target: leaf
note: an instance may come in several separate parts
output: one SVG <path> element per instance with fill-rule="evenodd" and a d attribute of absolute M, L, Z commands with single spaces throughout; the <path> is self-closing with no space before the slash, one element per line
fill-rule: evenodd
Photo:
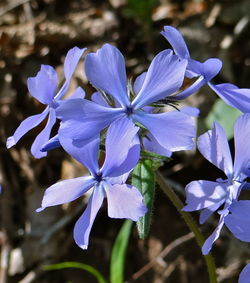
<path fill-rule="evenodd" d="M 209 114 L 205 120 L 205 124 L 210 130 L 213 126 L 214 121 L 218 122 L 224 129 L 229 140 L 233 137 L 234 132 L 234 123 L 237 117 L 241 115 L 242 113 L 238 110 L 234 108 L 227 105 L 223 100 L 219 99 L 218 99 L 213 106 L 213 107 Z"/>
<path fill-rule="evenodd" d="M 142 194 L 144 199 L 144 203 L 147 207 L 148 208 L 148 212 L 142 217 L 141 217 L 137 223 L 137 227 L 140 239 L 145 239 L 148 235 L 151 222 L 151 218 L 153 206 L 155 190 L 155 177 L 153 169 L 153 161 L 149 159 L 144 159 L 139 162 L 135 168 L 132 173 L 132 184 L 139 189 Z"/>
<path fill-rule="evenodd" d="M 112 249 L 110 267 L 110 278 L 111 282 L 109 283 L 123 283 L 124 273 L 124 266 L 126 254 L 128 243 L 129 237 L 131 233 L 131 230 L 133 222 L 130 220 L 126 220 L 121 228 L 115 241 Z"/>
<path fill-rule="evenodd" d="M 96 278 L 98 283 L 107 283 L 107 282 L 99 271 L 93 267 L 92 266 L 77 262 L 63 262 L 61 263 L 49 265 L 44 266 L 43 269 L 48 271 L 49 270 L 58 270 L 68 268 L 75 268 L 84 270 L 90 273 Z"/>

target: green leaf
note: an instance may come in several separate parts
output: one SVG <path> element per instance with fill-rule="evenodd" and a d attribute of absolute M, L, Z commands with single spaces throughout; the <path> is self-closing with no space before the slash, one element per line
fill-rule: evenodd
<path fill-rule="evenodd" d="M 63 262 L 61 263 L 49 265 L 44 266 L 43 269 L 48 271 L 49 270 L 58 270 L 68 268 L 72 268 L 81 269 L 86 271 L 90 273 L 96 278 L 98 283 L 107 283 L 107 282 L 99 271 L 93 267 L 92 266 L 77 262 Z"/>
<path fill-rule="evenodd" d="M 229 140 L 233 137 L 234 132 L 234 123 L 237 117 L 241 115 L 242 113 L 238 110 L 234 108 L 227 105 L 223 100 L 219 99 L 218 99 L 213 106 L 213 107 L 209 114 L 205 120 L 205 124 L 210 130 L 213 126 L 214 121 L 218 122 L 224 129 Z"/>
<path fill-rule="evenodd" d="M 135 168 L 132 173 L 132 184 L 139 189 L 142 194 L 144 199 L 144 203 L 147 207 L 148 208 L 148 212 L 142 217 L 141 217 L 137 223 L 137 227 L 140 239 L 145 239 L 148 235 L 151 222 L 151 218 L 153 206 L 155 190 L 155 175 L 153 169 L 153 161 L 149 159 L 144 159 L 139 162 Z"/>
<path fill-rule="evenodd" d="M 123 283 L 124 275 L 124 269 L 126 253 L 130 234 L 131 234 L 131 230 L 133 222 L 130 220 L 126 220 L 121 228 L 115 241 L 112 249 L 110 267 L 110 275 L 111 283 Z"/>

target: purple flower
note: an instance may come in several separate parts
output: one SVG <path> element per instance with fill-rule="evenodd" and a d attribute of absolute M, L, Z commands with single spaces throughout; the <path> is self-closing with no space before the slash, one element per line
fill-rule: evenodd
<path fill-rule="evenodd" d="M 87 77 L 92 85 L 99 91 L 93 95 L 92 101 L 84 99 L 78 99 L 62 102 L 60 106 L 56 109 L 58 117 L 62 122 L 58 133 L 60 141 L 62 136 L 74 139 L 75 141 L 82 141 L 92 137 L 108 126 L 114 121 L 122 117 L 125 119 L 133 121 L 130 125 L 136 124 L 147 130 L 147 138 L 150 142 L 150 147 L 147 142 L 143 145 L 147 148 L 153 149 L 161 147 L 162 154 L 169 156 L 172 151 L 187 150 L 193 148 L 193 139 L 195 136 L 195 127 L 192 118 L 187 114 L 180 111 L 175 111 L 157 114 L 153 113 L 153 108 L 147 108 L 147 106 L 164 99 L 178 90 L 182 85 L 187 63 L 187 60 L 181 60 L 169 50 L 162 51 L 154 58 L 147 72 L 144 73 L 137 77 L 133 86 L 127 86 L 127 82 L 125 64 L 124 58 L 118 49 L 108 44 L 106 44 L 95 53 L 91 53 L 86 56 L 85 63 L 85 70 Z M 110 102 L 109 104 L 104 97 Z"/>
<path fill-rule="evenodd" d="M 243 269 L 240 274 L 238 283 L 249 283 L 250 277 L 250 264 L 247 264 Z"/>
<path fill-rule="evenodd" d="M 80 59 L 82 55 L 86 48 L 80 49 L 77 47 L 73 47 L 75 48 L 70 49 L 66 56 L 64 64 L 64 68 L 65 82 L 61 88 L 58 92 L 56 92 L 58 85 L 58 79 L 57 74 L 54 68 L 48 65 L 42 65 L 40 70 L 35 77 L 28 78 L 28 88 L 31 95 L 43 104 L 47 106 L 43 112 L 39 114 L 31 116 L 25 119 L 18 127 L 13 135 L 7 139 L 7 148 L 14 146 L 24 134 L 38 125 L 47 117 L 49 118 L 45 127 L 36 138 L 32 144 L 31 151 L 35 158 L 40 158 L 46 156 L 47 152 L 41 152 L 42 147 L 49 139 L 51 130 L 56 121 L 56 114 L 55 109 L 57 105 L 57 101 L 60 100 L 67 91 L 70 83 L 71 78 Z M 74 97 L 84 97 L 84 93 L 79 87 L 76 92 Z"/>
<path fill-rule="evenodd" d="M 207 160 L 224 172 L 227 178 L 226 180 L 219 179 L 214 182 L 204 180 L 194 181 L 190 183 L 186 186 L 186 201 L 187 205 L 182 210 L 189 211 L 202 210 L 200 216 L 200 223 L 204 223 L 210 215 L 224 205 L 223 209 L 218 211 L 220 218 L 218 226 L 206 241 L 202 248 L 203 254 L 207 254 L 210 250 L 214 241 L 218 238 L 224 223 L 234 235 L 237 238 L 243 241 L 250 241 L 250 201 L 245 200 L 239 201 L 237 200 L 241 190 L 243 189 L 246 183 L 245 180 L 249 175 L 250 159 L 250 149 L 247 142 L 250 138 L 250 114 L 244 114 L 237 119 L 234 127 L 235 153 L 234 164 L 233 164 L 225 132 L 219 124 L 215 123 L 213 129 L 198 137 L 198 149 Z"/>
<path fill-rule="evenodd" d="M 75 143 L 71 139 L 63 138 L 60 141 L 65 150 L 88 169 L 91 175 L 87 177 L 81 177 L 62 181 L 55 184 L 48 188 L 45 192 L 41 207 L 38 211 L 45 209 L 47 207 L 66 203 L 77 199 L 93 187 L 93 191 L 88 202 L 87 208 L 76 223 L 74 230 L 74 238 L 78 246 L 84 249 L 88 248 L 89 235 L 96 215 L 100 208 L 106 195 L 108 206 L 108 216 L 114 218 L 127 218 L 136 221 L 146 213 L 147 209 L 143 203 L 143 198 L 138 189 L 130 185 L 125 184 L 128 174 L 134 167 L 138 161 L 140 152 L 138 140 L 136 136 L 139 129 L 129 119 L 121 118 L 111 124 L 107 132 L 106 141 L 106 154 L 103 166 L 99 169 L 98 160 L 98 154 L 100 141 L 99 136 L 93 137 L 80 145 Z"/>

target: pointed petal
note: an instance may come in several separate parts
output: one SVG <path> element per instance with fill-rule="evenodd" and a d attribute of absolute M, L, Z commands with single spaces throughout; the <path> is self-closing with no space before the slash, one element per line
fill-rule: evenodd
<path fill-rule="evenodd" d="M 135 120 L 136 120 L 148 129 L 160 145 L 170 151 L 174 151 L 187 150 L 193 149 L 194 145 L 193 139 L 196 134 L 196 129 L 193 121 L 191 117 L 185 114 L 178 111 L 174 111 L 165 113 L 157 114 L 150 114 L 143 112 L 134 115 Z"/>
<path fill-rule="evenodd" d="M 224 84 L 212 85 L 214 84 L 209 83 L 209 85 L 214 92 L 229 105 L 239 110 L 244 113 L 249 113 L 250 111 L 250 89 L 240 89 L 234 85 L 226 83 Z"/>
<path fill-rule="evenodd" d="M 31 95 L 42 103 L 45 104 L 50 104 L 56 94 L 57 84 L 58 81 L 57 74 L 54 68 L 49 65 L 41 65 L 41 69 L 40 70 L 35 77 L 32 77 L 28 78 L 27 83 L 28 88 Z"/>
<path fill-rule="evenodd" d="M 222 200 L 218 202 L 213 205 L 206 208 L 201 211 L 199 221 L 200 224 L 204 224 L 207 220 L 212 214 L 213 213 L 225 202 L 225 199 L 222 199 Z"/>
<path fill-rule="evenodd" d="M 200 110 L 194 107 L 186 106 L 179 109 L 182 113 L 184 113 L 192 117 L 198 117 L 200 113 Z"/>
<path fill-rule="evenodd" d="M 147 211 L 146 207 L 143 203 L 143 198 L 141 194 L 138 189 L 132 186 L 124 184 L 122 185 L 108 185 L 106 182 L 105 189 L 107 197 L 108 205 L 108 216 L 112 218 L 125 218 L 130 219 L 134 221 L 138 221 L 140 217 L 144 216 Z"/>
<path fill-rule="evenodd" d="M 154 102 L 164 98 L 177 91 L 182 85 L 187 64 L 187 60 L 179 60 L 178 56 L 174 55 L 171 50 L 164 50 L 157 55 L 153 60 L 150 65 L 145 77 L 144 82 L 140 91 L 132 103 L 133 106 L 137 109 L 150 104 Z"/>
<path fill-rule="evenodd" d="M 164 31 L 161 32 L 161 33 L 171 45 L 175 53 L 176 54 L 182 59 L 188 59 L 190 56 L 188 49 L 183 37 L 179 31 L 171 26 L 164 26 Z"/>
<path fill-rule="evenodd" d="M 81 57 L 83 53 L 84 53 L 87 48 L 83 48 L 81 49 L 77 47 L 73 47 L 75 48 L 70 49 L 67 54 L 65 58 L 64 65 L 64 74 L 67 82 L 68 81 L 71 79 L 71 78 Z"/>
<path fill-rule="evenodd" d="M 248 171 L 248 170 L 250 166 L 250 149 L 248 141 L 250 140 L 250 115 L 249 113 L 241 116 L 236 120 L 234 128 L 235 153 L 234 169 L 234 173 L 235 177 L 239 175 L 242 172 Z"/>
<path fill-rule="evenodd" d="M 16 130 L 14 134 L 7 139 L 7 143 L 6 144 L 7 148 L 10 148 L 16 144 L 22 136 L 42 122 L 46 117 L 48 114 L 49 110 L 48 106 L 42 113 L 35 115 L 29 117 L 22 121 L 18 128 Z"/>
<path fill-rule="evenodd" d="M 47 155 L 47 152 L 42 152 L 41 150 L 43 146 L 46 142 L 48 142 L 50 136 L 51 130 L 54 125 L 56 121 L 56 115 L 54 109 L 50 109 L 50 111 L 47 123 L 45 127 L 37 136 L 33 143 L 31 148 L 31 152 L 35 158 L 41 158 Z"/>
<path fill-rule="evenodd" d="M 250 242 L 250 201 L 248 200 L 241 200 L 233 203 L 229 208 L 230 214 L 228 214 L 225 218 L 225 223 L 228 228 L 233 234 L 236 238 L 242 241 L 249 242 Z"/>
<path fill-rule="evenodd" d="M 79 247 L 83 249 L 88 249 L 89 237 L 93 223 L 98 212 L 103 202 L 104 196 L 104 192 L 103 194 L 102 188 L 96 186 L 94 189 L 93 193 L 89 199 L 87 207 L 82 215 L 78 220 L 75 225 L 74 230 L 74 239 L 76 243 Z"/>
<path fill-rule="evenodd" d="M 217 123 L 215 121 L 213 129 L 208 131 L 199 137 L 197 143 L 198 148 L 201 153 L 206 159 L 224 172 L 228 176 L 230 176 L 233 172 L 233 167 L 231 155 L 227 139 L 225 132 L 221 126 Z"/>
<path fill-rule="evenodd" d="M 202 253 L 203 255 L 207 255 L 210 251 L 214 242 L 219 238 L 221 230 L 222 230 L 224 223 L 224 215 L 221 215 L 219 222 L 216 228 L 213 233 L 209 236 L 205 242 L 202 247 Z"/>
<path fill-rule="evenodd" d="M 249 283 L 250 273 L 250 264 L 247 264 L 243 269 L 240 274 L 238 283 Z"/>
<path fill-rule="evenodd" d="M 42 207 L 37 210 L 37 212 L 39 212 L 43 210 L 48 207 L 62 204 L 70 202 L 80 197 L 91 188 L 95 184 L 95 180 L 91 177 L 81 177 L 77 178 L 71 179 L 61 181 L 51 186 L 45 191 L 41 206 Z"/>
<path fill-rule="evenodd" d="M 143 138 L 143 144 L 146 151 L 152 152 L 163 156 L 170 157 L 172 154 L 172 152 L 168 150 L 159 144 L 152 134 L 150 133 L 149 132 L 145 138 Z"/>
<path fill-rule="evenodd" d="M 204 180 L 201 180 L 197 181 L 193 181 L 187 185 L 185 189 L 186 191 L 186 201 L 187 205 L 183 208 L 183 211 L 193 211 L 202 209 L 213 206 L 214 205 L 220 202 L 225 199 L 227 192 L 227 186 L 222 183 L 220 184 L 216 182 L 213 182 Z"/>
<path fill-rule="evenodd" d="M 133 141 L 139 129 L 132 121 L 126 117 L 123 117 L 113 122 L 108 129 L 107 133 L 105 147 L 106 145 L 106 155 L 102 170 L 104 176 L 113 176 L 113 177 L 121 175 L 125 173 L 124 169 L 129 171 L 135 166 L 139 159 L 138 146 L 135 145 L 134 149 L 132 149 L 132 154 L 130 158 L 126 163 L 126 166 L 123 166 L 126 159 L 129 158 L 128 154 L 131 147 Z"/>
<path fill-rule="evenodd" d="M 80 143 L 74 141 L 74 140 L 67 138 L 58 136 L 61 144 L 65 151 L 82 164 L 86 167 L 88 168 L 92 175 L 99 171 L 98 158 L 99 149 L 100 141 L 99 135 L 93 137 Z"/>
<path fill-rule="evenodd" d="M 120 104 L 124 106 L 129 105 L 129 100 L 127 94 L 127 80 L 125 66 L 125 61 L 123 56 L 117 48 L 108 44 L 106 44 L 95 53 L 90 53 L 86 56 L 85 61 L 85 69 L 86 75 L 89 80 L 96 88 L 100 89 L 106 93 L 111 95 L 118 100 Z"/>

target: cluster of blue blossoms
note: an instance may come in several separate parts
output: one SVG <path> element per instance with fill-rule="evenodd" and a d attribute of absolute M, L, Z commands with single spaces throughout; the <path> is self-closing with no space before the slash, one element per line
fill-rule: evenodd
<path fill-rule="evenodd" d="M 29 117 L 22 122 L 13 135 L 6 140 L 8 149 L 16 144 L 23 135 L 47 118 L 47 124 L 32 144 L 31 151 L 35 158 L 46 157 L 47 151 L 60 146 L 89 170 L 90 175 L 62 181 L 50 186 L 45 192 L 41 206 L 37 211 L 41 211 L 48 207 L 73 201 L 92 189 L 87 207 L 76 223 L 74 229 L 74 238 L 77 245 L 84 249 L 88 248 L 89 236 L 95 218 L 105 198 L 107 198 L 109 217 L 131 219 L 136 222 L 148 211 L 143 202 L 143 197 L 137 188 L 126 183 L 129 175 L 139 161 L 141 150 L 169 157 L 176 151 L 193 149 L 196 132 L 194 120 L 199 114 L 199 110 L 190 106 L 167 112 L 159 112 L 159 105 L 170 104 L 183 100 L 197 91 L 206 84 L 222 99 L 229 105 L 245 113 L 236 120 L 234 128 L 235 156 L 233 162 L 224 130 L 218 123 L 214 123 L 213 129 L 200 136 L 197 142 L 199 151 L 206 159 L 224 172 L 224 179 L 218 179 L 214 182 L 203 180 L 193 181 L 186 186 L 186 205 L 182 210 L 187 211 L 201 210 L 200 223 L 204 223 L 212 213 L 217 212 L 220 217 L 218 225 L 202 247 L 202 254 L 207 255 L 218 237 L 224 223 L 236 238 L 250 243 L 250 200 L 239 200 L 241 191 L 250 188 L 246 178 L 250 177 L 250 148 L 248 142 L 250 133 L 250 89 L 241 89 L 229 83 L 215 85 L 210 82 L 220 71 L 222 64 L 219 59 L 213 58 L 200 62 L 191 58 L 182 35 L 173 27 L 165 26 L 162 33 L 174 50 L 166 49 L 155 56 L 147 71 L 138 76 L 133 83 L 127 80 L 124 57 L 116 47 L 106 44 L 94 53 L 88 53 L 84 59 L 84 66 L 87 79 L 96 90 L 92 95 L 90 100 L 86 98 L 84 90 L 79 86 L 70 98 L 62 99 L 68 90 L 71 79 L 78 63 L 87 49 L 75 47 L 68 51 L 64 64 L 65 82 L 59 91 L 57 74 L 54 68 L 48 65 L 42 65 L 36 76 L 28 79 L 28 88 L 31 95 L 47 107 L 42 113 Z M 248 282 L 250 266 L 246 265 L 240 276 L 240 283 Z M 105 161 L 99 167 L 98 156 L 101 144 L 105 144 Z M 61 120 L 57 136 L 51 137 L 51 130 L 57 119 Z M 183 91 L 183 82 L 185 78 L 193 79 L 193 83 Z"/>

